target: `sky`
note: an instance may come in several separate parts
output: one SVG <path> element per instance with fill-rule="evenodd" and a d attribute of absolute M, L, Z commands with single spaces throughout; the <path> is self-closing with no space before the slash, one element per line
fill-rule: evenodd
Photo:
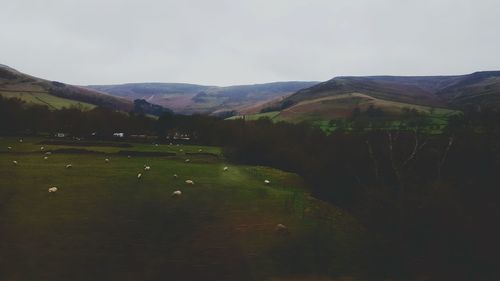
<path fill-rule="evenodd" d="M 2 0 L 0 12 L 0 62 L 31 75 L 78 85 L 127 83 L 132 82 L 181 82 L 220 86 L 294 80 L 309 81 L 324 81 L 336 76 L 355 75 L 415 75 L 464 74 L 482 70 L 500 70 L 500 1 L 496 0 L 235 0 L 27 0 Z"/>

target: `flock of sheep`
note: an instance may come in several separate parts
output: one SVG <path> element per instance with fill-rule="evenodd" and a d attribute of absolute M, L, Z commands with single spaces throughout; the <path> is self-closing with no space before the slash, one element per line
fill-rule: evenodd
<path fill-rule="evenodd" d="M 286 226 L 282 224 L 278 224 L 275 228 L 275 232 L 281 234 L 289 234 L 289 230 Z M 174 198 L 178 198 L 182 196 L 182 190 L 175 190 L 170 196 Z M 56 193 L 59 187 L 53 186 L 47 189 L 49 193 Z M 143 169 L 145 173 L 151 170 L 151 165 L 144 164 Z M 190 179 L 185 180 L 185 184 L 190 185 L 195 185 L 194 181 Z M 44 153 L 45 156 L 43 158 L 44 160 L 48 160 L 51 153 L 50 151 Z M 70 163 L 65 165 L 65 169 L 70 169 L 74 166 Z M 144 173 L 140 172 L 137 175 L 137 179 L 141 179 Z M 111 163 L 109 158 L 104 159 L 105 164 Z M 271 183 L 268 179 L 264 180 L 264 184 L 268 185 Z M 20 163 L 16 160 L 11 161 L 14 165 L 18 165 Z M 229 170 L 229 167 L 225 166 L 223 169 L 224 173 Z M 44 151 L 46 147 L 41 146 L 40 151 Z M 176 179 L 179 177 L 176 173 L 172 176 Z M 185 159 L 185 163 L 190 163 L 190 159 Z M 11 146 L 6 147 L 9 151 L 13 149 Z M 20 138 L 19 142 L 21 143 L 24 141 Z M 202 149 L 199 149 L 198 152 L 202 152 Z M 131 159 L 131 156 L 127 156 L 127 158 Z M 159 146 L 156 143 L 155 146 Z M 181 148 L 179 151 L 183 151 Z"/>

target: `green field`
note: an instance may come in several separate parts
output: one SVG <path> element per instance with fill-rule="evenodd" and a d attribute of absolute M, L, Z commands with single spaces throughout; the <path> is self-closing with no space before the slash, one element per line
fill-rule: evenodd
<path fill-rule="evenodd" d="M 364 231 L 347 213 L 311 197 L 304 182 L 296 175 L 265 167 L 234 165 L 226 162 L 222 156 L 220 148 L 214 147 L 138 144 L 125 148 L 94 144 L 86 147 L 61 145 L 45 145 L 42 152 L 40 142 L 46 139 L 29 138 L 20 143 L 18 138 L 0 138 L 0 280 L 282 280 L 290 276 L 307 278 L 320 277 L 357 276 Z M 119 150 L 157 152 L 176 152 L 174 157 L 116 155 Z M 276 233 L 275 226 L 280 223 L 286 225 L 291 232 L 287 235 Z M 184 193 L 178 198 L 170 197 L 174 190 L 180 190 Z M 57 150 L 69 148 L 85 150 L 60 153 Z M 59 187 L 57 192 L 49 194 L 48 189 L 53 186 Z M 150 171 L 143 171 L 144 164 L 152 166 Z M 186 185 L 186 179 L 194 180 L 195 185 Z M 47 160 L 42 159 L 47 151 L 52 151 Z M 265 179 L 271 180 L 269 185 L 263 184 Z M 71 163 L 73 167 L 69 170 L 65 166 Z M 137 173 L 142 173 L 142 179 L 137 178 Z"/>
<path fill-rule="evenodd" d="M 303 101 L 293 106 L 282 111 L 277 111 L 241 116 L 233 116 L 227 120 L 245 119 L 246 120 L 257 120 L 261 118 L 268 118 L 274 122 L 278 122 L 283 121 L 293 123 L 307 122 L 327 133 L 331 133 L 337 129 L 335 122 L 329 122 L 340 120 L 344 121 L 350 118 L 354 109 L 358 107 L 362 111 L 366 110 L 369 106 L 383 110 L 387 117 L 382 120 L 372 120 L 374 124 L 378 121 L 383 121 L 388 125 L 388 129 L 398 129 L 402 123 L 398 118 L 402 115 L 404 109 L 410 109 L 426 115 L 428 119 L 428 128 L 425 130 L 431 133 L 441 133 L 448 123 L 449 117 L 460 113 L 459 111 L 443 108 L 417 105 L 379 99 L 362 94 L 357 93 L 353 93 L 320 98 Z M 344 124 L 348 130 L 352 127 L 352 123 L 348 122 Z M 365 129 L 369 129 L 374 125 L 367 123 Z"/>
<path fill-rule="evenodd" d="M 51 109 L 56 109 L 76 107 L 85 110 L 89 110 L 94 108 L 95 106 L 91 104 L 63 98 L 58 97 L 51 95 L 47 93 L 37 92 L 24 92 L 4 91 L 0 91 L 0 96 L 7 98 L 17 98 L 22 100 L 30 104 L 44 105 L 49 107 Z"/>

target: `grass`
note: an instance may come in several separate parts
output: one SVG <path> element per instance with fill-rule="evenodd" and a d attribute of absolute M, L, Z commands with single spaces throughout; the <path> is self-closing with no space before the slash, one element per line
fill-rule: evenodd
<path fill-rule="evenodd" d="M 333 120 L 345 120 L 352 116 L 352 113 L 355 108 L 360 108 L 363 112 L 370 106 L 381 109 L 391 117 L 387 117 L 388 129 L 400 127 L 401 122 L 397 117 L 402 114 L 404 109 L 411 109 L 427 115 L 429 123 L 426 129 L 429 133 L 440 134 L 448 123 L 448 118 L 461 112 L 444 108 L 439 108 L 378 99 L 362 94 L 356 93 L 348 94 L 338 95 L 303 101 L 295 105 L 280 112 L 279 111 L 249 115 L 241 116 L 234 116 L 228 119 L 235 119 L 256 120 L 266 117 L 275 122 L 284 121 L 294 123 L 307 122 L 329 134 L 333 132 L 338 128 L 329 121 Z M 348 122 L 347 131 L 352 127 Z"/>
<path fill-rule="evenodd" d="M 84 149 L 111 153 L 107 155 L 93 154 L 52 154 L 44 161 L 38 138 L 26 138 L 21 144 L 17 138 L 0 138 L 0 269 L 0 280 L 265 280 L 290 276 L 322 276 L 355 275 L 360 269 L 353 266 L 360 257 L 361 238 L 363 234 L 358 225 L 348 214 L 332 206 L 311 198 L 303 181 L 296 175 L 265 167 L 231 165 L 220 159 L 203 155 L 191 156 L 191 163 L 183 162 L 186 157 L 178 148 L 188 152 L 202 150 L 220 155 L 220 148 L 212 147 L 135 144 L 126 150 L 176 152 L 176 157 L 128 157 L 111 154 L 123 148 L 105 146 L 83 147 Z M 275 234 L 274 227 L 279 223 L 287 225 L 292 233 L 287 236 Z M 173 190 L 181 190 L 183 195 L 176 199 L 171 197 Z M 54 194 L 46 192 L 52 185 L 60 189 Z M 45 146 L 45 151 L 69 146 Z M 196 183 L 190 187 L 183 182 L 189 178 Z M 151 171 L 142 171 L 145 163 L 151 166 Z M 270 179 L 271 185 L 264 185 L 263 179 Z M 72 169 L 64 168 L 67 163 L 74 165 Z M 224 173 L 223 166 L 229 166 L 229 170 Z M 105 164 L 104 157 L 110 158 L 110 162 Z M 144 176 L 140 179 L 136 179 L 139 172 Z"/>
<path fill-rule="evenodd" d="M 81 108 L 85 110 L 89 110 L 94 108 L 95 106 L 91 104 L 58 97 L 51 95 L 47 93 L 35 92 L 18 92 L 4 91 L 0 91 L 0 95 L 6 98 L 17 98 L 22 100 L 30 104 L 42 105 L 46 105 L 51 109 L 57 109 L 74 107 Z"/>

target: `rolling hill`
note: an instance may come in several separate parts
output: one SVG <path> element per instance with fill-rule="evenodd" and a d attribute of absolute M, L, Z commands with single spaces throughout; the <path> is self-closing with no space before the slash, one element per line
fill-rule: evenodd
<path fill-rule="evenodd" d="M 86 87 L 89 89 L 105 92 L 112 95 L 129 99 L 129 100 L 144 99 L 148 102 L 166 107 L 178 113 L 191 114 L 197 113 L 208 114 L 219 114 L 231 111 L 248 114 L 259 112 L 262 108 L 266 107 L 270 102 L 279 101 L 301 89 L 311 86 L 319 82 L 277 82 L 273 83 L 248 85 L 242 85 L 223 87 L 176 83 L 138 83 L 114 85 L 91 85 Z"/>
<path fill-rule="evenodd" d="M 133 104 L 128 100 L 116 97 L 100 92 L 82 87 L 70 85 L 55 81 L 50 81 L 25 74 L 5 65 L 0 64 L 0 95 L 11 98 L 14 97 L 22 99 L 28 103 L 46 105 L 50 108 L 57 109 L 74 106 L 79 108 L 88 109 L 99 106 L 117 110 L 129 111 L 133 108 Z"/>
<path fill-rule="evenodd" d="M 356 93 L 367 95 L 373 98 L 390 101 L 418 105 L 445 107 L 460 109 L 470 105 L 474 105 L 495 107 L 500 106 L 500 71 L 489 71 L 485 72 L 478 72 L 466 75 L 452 76 L 378 76 L 356 77 L 338 77 L 299 91 L 283 100 L 280 104 L 284 109 L 302 101 L 347 94 Z"/>
<path fill-rule="evenodd" d="M 449 117 L 467 108 L 473 108 L 479 110 L 486 108 L 500 109 L 500 71 L 484 71 L 466 75 L 446 76 L 393 76 L 337 77 L 322 83 L 298 91 L 294 94 L 269 104 L 258 114 L 241 114 L 231 119 L 244 118 L 251 121 L 265 116 L 274 121 L 300 122 L 304 121 L 323 125 L 330 120 L 347 118 L 351 117 L 355 109 L 364 111 L 371 107 L 380 109 L 385 112 L 387 117 L 396 120 L 405 109 L 411 109 L 429 115 L 435 124 L 442 126 L 446 124 Z"/>

